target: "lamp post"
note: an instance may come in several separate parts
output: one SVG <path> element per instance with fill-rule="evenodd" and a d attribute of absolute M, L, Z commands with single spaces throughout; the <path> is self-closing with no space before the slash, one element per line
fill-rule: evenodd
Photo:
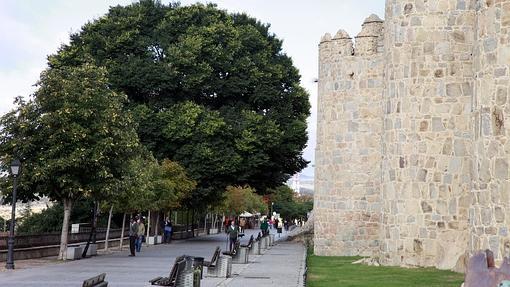
<path fill-rule="evenodd" d="M 11 173 L 14 178 L 13 188 L 12 205 L 12 210 L 10 226 L 8 241 L 8 253 L 6 265 L 6 269 L 14 269 L 14 238 L 15 216 L 16 200 L 17 182 L 17 178 L 19 174 L 21 165 L 20 161 L 16 158 L 11 164 Z"/>

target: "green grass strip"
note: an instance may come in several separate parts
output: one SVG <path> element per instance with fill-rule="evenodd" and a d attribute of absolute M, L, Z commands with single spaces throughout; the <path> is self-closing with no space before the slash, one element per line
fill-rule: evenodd
<path fill-rule="evenodd" d="M 413 286 L 420 287 L 459 287 L 464 280 L 464 275 L 450 271 L 440 270 L 433 268 L 412 268 L 412 269 L 396 267 L 377 266 L 370 266 L 359 264 L 351 264 L 362 257 L 333 257 L 317 256 L 309 254 L 307 261 L 308 266 L 307 283 L 307 287 L 371 287 L 375 286 L 380 287 L 409 287 Z"/>

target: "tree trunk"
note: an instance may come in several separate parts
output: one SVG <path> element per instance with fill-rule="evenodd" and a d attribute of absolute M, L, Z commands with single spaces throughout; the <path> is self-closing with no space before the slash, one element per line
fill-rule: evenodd
<path fill-rule="evenodd" d="M 123 217 L 122 228 L 121 232 L 121 236 L 119 246 L 119 250 L 122 250 L 123 246 L 123 242 L 125 226 L 126 218 L 126 212 L 124 212 Z"/>
<path fill-rule="evenodd" d="M 207 236 L 207 216 L 210 214 L 208 213 L 205 214 L 204 225 L 204 232 Z"/>
<path fill-rule="evenodd" d="M 64 216 L 62 226 L 60 245 L 60 248 L 58 258 L 60 260 L 66 260 L 67 258 L 67 253 L 68 233 L 69 225 L 72 206 L 72 200 L 67 198 L 63 200 L 64 210 Z"/>
<path fill-rule="evenodd" d="M 192 238 L 196 237 L 195 236 L 195 212 L 193 208 L 192 210 L 192 220 L 191 224 Z"/>
<path fill-rule="evenodd" d="M 105 237 L 105 241 L 104 250 L 107 251 L 108 249 L 108 244 L 110 229 L 111 225 L 111 221 L 113 210 L 113 204 L 110 208 L 109 213 L 107 227 L 106 235 Z"/>
<path fill-rule="evenodd" d="M 96 233 L 97 221 L 99 205 L 97 201 L 94 201 L 94 204 L 92 212 L 93 213 L 92 220 L 92 226 L 90 234 L 84 249 L 82 253 L 82 258 L 86 258 L 86 256 L 88 252 L 89 247 L 91 243 L 95 244 L 96 242 Z"/>
<path fill-rule="evenodd" d="M 148 214 L 147 222 L 146 229 L 147 227 L 146 234 L 146 245 L 148 245 L 148 238 L 150 235 L 150 224 L 151 216 L 151 212 L 149 209 Z"/>
<path fill-rule="evenodd" d="M 224 232 L 225 231 L 224 228 L 225 227 L 224 224 L 226 217 L 225 219 L 225 215 L 224 212 L 222 216 L 221 229 L 220 227 L 221 232 Z"/>
<path fill-rule="evenodd" d="M 186 210 L 185 214 L 186 214 L 186 238 L 190 237 L 189 236 L 189 210 Z"/>
<path fill-rule="evenodd" d="M 157 236 L 158 236 L 158 233 L 159 229 L 158 231 L 160 216 L 160 211 L 157 212 L 156 222 L 155 220 L 155 225 L 154 230 L 155 228 L 154 235 Z"/>

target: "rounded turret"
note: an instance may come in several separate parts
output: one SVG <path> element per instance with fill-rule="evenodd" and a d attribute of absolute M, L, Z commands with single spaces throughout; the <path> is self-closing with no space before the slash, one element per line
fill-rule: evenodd
<path fill-rule="evenodd" d="M 372 14 L 363 22 L 361 31 L 355 38 L 356 43 L 355 54 L 358 55 L 371 55 L 383 51 L 383 29 L 384 21 L 380 19 L 377 15 Z"/>

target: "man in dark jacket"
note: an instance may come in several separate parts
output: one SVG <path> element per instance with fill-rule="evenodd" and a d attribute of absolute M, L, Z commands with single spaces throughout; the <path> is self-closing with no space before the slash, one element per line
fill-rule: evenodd
<path fill-rule="evenodd" d="M 239 232 L 239 230 L 237 226 L 236 225 L 234 220 L 232 220 L 230 225 L 227 231 L 229 236 L 229 249 L 231 253 L 233 249 L 238 238 Z"/>
<path fill-rule="evenodd" d="M 135 256 L 135 244 L 138 237 L 138 226 L 137 219 L 135 218 L 131 218 L 130 222 L 129 235 L 130 253 L 132 253 L 128 256 Z"/>

